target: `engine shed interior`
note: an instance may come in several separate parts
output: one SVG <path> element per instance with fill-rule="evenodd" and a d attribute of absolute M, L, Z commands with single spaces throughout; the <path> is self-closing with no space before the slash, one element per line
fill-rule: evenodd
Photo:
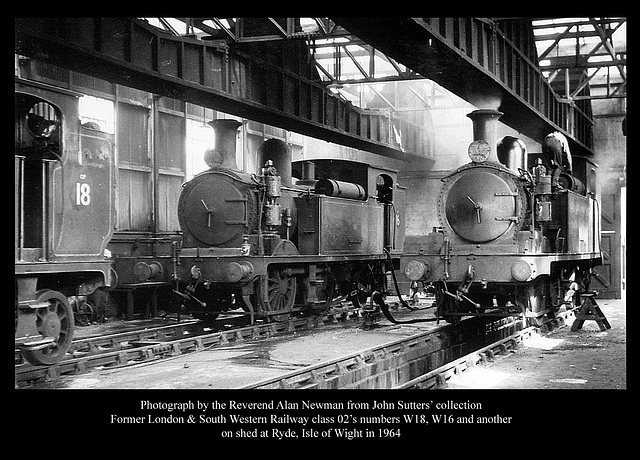
<path fill-rule="evenodd" d="M 469 113 L 478 109 L 496 109 L 505 114 L 497 125 L 497 139 L 516 138 L 526 146 L 527 163 L 534 166 L 543 155 L 544 135 L 558 130 L 569 138 L 575 176 L 582 184 L 565 184 L 598 198 L 601 214 L 601 245 L 607 256 L 595 279 L 603 298 L 625 297 L 626 269 L 626 18 L 376 18 L 370 21 L 358 18 L 16 18 L 15 77 L 71 93 L 79 100 L 79 112 L 69 115 L 44 102 L 30 104 L 30 96 L 16 96 L 16 116 L 25 122 L 16 128 L 16 155 L 22 155 L 37 137 L 55 164 L 61 143 L 71 142 L 54 129 L 70 115 L 113 144 L 115 208 L 111 234 L 106 247 L 120 279 L 115 289 L 101 299 L 103 314 L 130 317 L 147 314 L 174 285 L 161 277 L 167 269 L 149 263 L 156 256 L 175 257 L 182 231 L 178 215 L 178 200 L 184 183 L 208 168 L 204 153 L 219 142 L 209 122 L 220 118 L 238 121 L 234 161 L 240 171 L 258 175 L 264 166 L 260 152 L 264 140 L 277 139 L 289 149 L 292 185 L 323 179 L 358 184 L 367 196 L 388 204 L 402 196 L 406 215 L 401 225 L 406 244 L 431 232 L 438 224 L 437 212 L 424 212 L 425 206 L 435 210 L 442 178 L 468 161 L 467 147 L 475 139 Z M 40 218 L 24 247 L 37 246 L 44 230 Z M 30 207 L 42 208 L 42 185 L 25 198 Z M 425 48 L 429 58 L 408 50 Z M 459 75 L 468 75 L 474 85 L 460 81 Z M 25 173 L 39 176 L 42 171 L 28 168 Z"/>

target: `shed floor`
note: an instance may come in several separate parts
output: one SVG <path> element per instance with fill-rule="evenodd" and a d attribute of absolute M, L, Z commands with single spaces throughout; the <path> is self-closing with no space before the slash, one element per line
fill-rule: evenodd
<path fill-rule="evenodd" d="M 627 389 L 626 310 L 626 299 L 595 299 L 611 325 L 611 329 L 601 331 L 595 321 L 587 320 L 579 330 L 571 331 L 572 320 L 568 321 L 565 327 L 558 329 L 543 337 L 534 337 L 526 341 L 512 355 L 497 360 L 487 366 L 481 366 L 465 371 L 460 379 L 454 378 L 449 381 L 447 388 L 454 389 Z"/>

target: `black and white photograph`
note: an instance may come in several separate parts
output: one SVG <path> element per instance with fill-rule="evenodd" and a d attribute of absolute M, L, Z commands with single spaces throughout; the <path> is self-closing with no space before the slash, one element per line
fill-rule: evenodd
<path fill-rule="evenodd" d="M 271 442 L 286 448 L 292 442 L 406 443 L 462 434 L 517 433 L 521 441 L 538 442 L 563 428 L 623 422 L 617 411 L 630 403 L 627 369 L 627 17 L 86 17 L 15 17 L 15 398 L 21 427 L 47 416 L 89 431 L 122 433 L 143 428 L 158 433 L 196 433 L 215 443 Z"/>

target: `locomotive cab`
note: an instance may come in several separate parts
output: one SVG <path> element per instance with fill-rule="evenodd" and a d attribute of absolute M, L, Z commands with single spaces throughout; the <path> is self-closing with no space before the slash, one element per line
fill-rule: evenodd
<path fill-rule="evenodd" d="M 16 132 L 15 158 L 16 164 L 16 197 L 22 197 L 16 208 L 16 221 L 15 243 L 16 257 L 24 259 L 37 260 L 43 257 L 42 249 L 47 247 L 46 235 L 48 222 L 45 220 L 47 204 L 44 197 L 51 179 L 51 172 L 56 161 L 61 161 L 61 110 L 45 100 L 29 94 L 17 93 L 15 106 Z M 32 185 L 24 188 L 25 182 Z M 24 216 L 29 216 L 28 220 L 20 218 Z"/>
<path fill-rule="evenodd" d="M 112 185 L 113 139 L 111 135 L 81 126 L 78 114 L 78 93 L 44 84 L 16 78 L 15 87 L 15 266 L 16 314 L 15 342 L 25 358 L 34 364 L 53 364 L 63 358 L 71 343 L 74 326 L 74 307 L 87 311 L 87 297 L 98 288 L 112 285 L 111 261 L 105 257 L 105 248 L 112 234 L 113 204 L 114 191 Z"/>

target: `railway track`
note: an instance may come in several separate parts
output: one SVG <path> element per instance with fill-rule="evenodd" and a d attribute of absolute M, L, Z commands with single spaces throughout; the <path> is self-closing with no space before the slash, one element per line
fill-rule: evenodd
<path fill-rule="evenodd" d="M 249 385 L 245 388 L 428 388 L 443 384 L 449 376 L 460 374 L 465 368 L 491 359 L 501 351 L 518 343 L 517 334 L 532 334 L 535 328 L 525 328 L 520 317 L 476 317 L 463 320 L 456 326 L 444 325 L 372 348 L 348 354 L 338 359 L 303 368 L 273 379 Z M 69 358 L 53 366 L 33 366 L 27 363 L 15 366 L 16 387 L 27 387 L 58 379 L 66 375 L 87 373 L 94 369 L 114 369 L 145 363 L 159 362 L 164 359 L 242 341 L 269 338 L 317 328 L 327 324 L 355 318 L 354 323 L 361 323 L 362 313 L 354 308 L 335 308 L 323 316 L 296 318 L 280 323 L 267 323 L 224 330 L 212 330 L 198 321 L 76 340 Z M 555 323 L 563 321 L 560 315 Z"/>
<path fill-rule="evenodd" d="M 341 306 L 321 315 L 295 318 L 295 316 L 285 322 L 273 322 L 236 327 L 225 330 L 215 330 L 216 326 L 197 321 L 190 321 L 176 324 L 129 331 L 74 340 L 66 358 L 57 364 L 49 366 L 36 366 L 26 362 L 21 362 L 15 365 L 15 387 L 23 387 L 35 382 L 56 380 L 63 375 L 85 373 L 97 368 L 124 366 L 148 362 L 236 342 L 271 337 L 319 327 L 324 324 L 347 320 L 351 318 L 360 318 L 360 311 L 352 307 Z M 221 320 L 217 329 L 223 328 L 225 320 Z"/>
<path fill-rule="evenodd" d="M 543 334 L 560 327 L 564 327 L 568 319 L 575 316 L 575 309 L 570 309 L 559 314 L 553 319 L 547 321 L 540 327 L 527 327 L 513 334 L 489 344 L 464 356 L 456 359 L 415 378 L 394 387 L 394 389 L 422 389 L 445 388 L 450 379 L 456 377 L 462 377 L 467 370 L 472 369 L 479 365 L 485 365 L 498 359 L 509 355 L 528 339 L 535 336 Z"/>
<path fill-rule="evenodd" d="M 343 357 L 290 372 L 284 375 L 245 386 L 243 389 L 382 389 L 434 388 L 446 386 L 446 381 L 455 375 L 460 375 L 466 369 L 494 359 L 500 354 L 506 354 L 532 335 L 564 326 L 566 319 L 575 313 L 568 309 L 539 327 L 525 327 L 521 318 L 514 317 L 492 320 L 487 317 L 476 317 L 461 321 L 457 326 L 445 325 L 427 332 L 347 355 Z"/>

